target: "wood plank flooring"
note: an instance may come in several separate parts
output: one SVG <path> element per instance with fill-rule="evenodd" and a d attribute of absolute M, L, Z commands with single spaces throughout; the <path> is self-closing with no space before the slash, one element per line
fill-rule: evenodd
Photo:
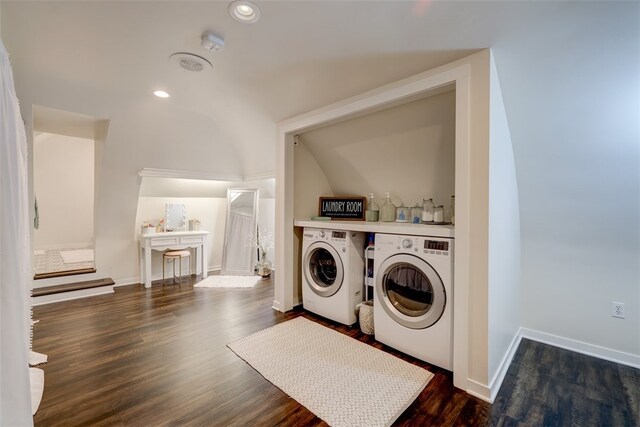
<path fill-rule="evenodd" d="M 501 426 L 640 426 L 640 370 L 540 343 L 523 339 L 514 357 L 492 409 L 492 424 Z"/>
<path fill-rule="evenodd" d="M 570 393 L 588 392 L 589 401 L 598 401 L 587 375 L 599 377 L 599 368 L 587 368 L 584 375 L 577 373 L 577 367 L 536 373 L 536 366 L 546 357 L 555 360 L 553 353 L 543 356 L 551 347 L 523 341 L 494 407 L 453 387 L 451 373 L 404 355 L 379 343 L 356 328 L 349 328 L 300 310 L 284 314 L 271 309 L 273 291 L 271 279 L 267 279 L 253 289 L 194 289 L 191 284 L 144 287 L 140 285 L 116 288 L 112 294 L 34 307 L 34 318 L 42 320 L 35 327 L 34 350 L 48 354 L 50 360 L 45 366 L 45 393 L 35 420 L 36 426 L 160 426 L 165 425 L 188 426 L 313 426 L 326 424 L 270 383 L 226 347 L 227 342 L 301 315 L 431 371 L 436 375 L 417 399 L 393 425 L 402 426 L 431 425 L 568 425 L 561 422 L 570 421 L 577 425 L 613 425 L 607 421 L 620 421 L 622 426 L 638 424 L 638 413 L 624 408 L 639 402 L 637 392 L 640 379 L 636 370 L 621 368 L 614 364 L 606 372 L 605 387 L 617 387 L 617 392 L 599 406 L 586 408 L 593 419 L 581 418 L 582 403 Z M 568 394 L 560 394 L 543 381 L 560 378 Z M 579 391 L 565 380 L 577 376 L 582 378 Z M 562 407 L 574 408 L 567 416 Z"/>

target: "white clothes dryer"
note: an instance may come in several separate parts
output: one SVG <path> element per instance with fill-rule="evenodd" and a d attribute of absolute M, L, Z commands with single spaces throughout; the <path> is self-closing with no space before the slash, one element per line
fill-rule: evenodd
<path fill-rule="evenodd" d="M 445 369 L 453 370 L 453 239 L 434 237 L 376 234 L 375 238 L 374 313 L 375 339 L 414 357 Z"/>
<path fill-rule="evenodd" d="M 364 276 L 364 246 L 365 238 L 364 233 L 336 230 L 305 228 L 303 233 L 302 262 L 302 287 L 303 307 L 307 310 L 345 325 L 351 325 L 356 322 L 355 309 L 356 305 L 362 301 L 362 292 Z"/>

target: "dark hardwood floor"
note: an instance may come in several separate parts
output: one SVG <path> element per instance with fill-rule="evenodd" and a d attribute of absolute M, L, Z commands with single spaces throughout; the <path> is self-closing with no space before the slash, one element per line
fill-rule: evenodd
<path fill-rule="evenodd" d="M 326 424 L 270 383 L 226 347 L 226 343 L 275 324 L 301 315 L 430 370 L 436 375 L 417 399 L 393 425 L 403 426 L 430 425 L 637 425 L 640 382 L 638 371 L 579 355 L 575 364 L 575 353 L 557 355 L 559 349 L 523 340 L 494 407 L 453 387 L 451 373 L 404 355 L 379 343 L 359 330 L 334 323 L 300 310 L 284 314 L 271 309 L 273 296 L 272 281 L 268 279 L 253 289 L 194 289 L 191 284 L 144 287 L 140 285 L 116 288 L 116 293 L 35 307 L 34 318 L 42 320 L 35 326 L 34 349 L 49 355 L 49 361 L 45 366 L 45 393 L 35 420 L 36 426 L 124 425 L 132 426 L 187 425 L 202 426 L 255 425 L 311 426 Z M 609 390 L 605 397 L 594 391 L 602 388 Z"/>
<path fill-rule="evenodd" d="M 529 340 L 523 338 L 513 359 L 492 409 L 492 424 L 503 426 L 640 426 L 640 370 Z"/>

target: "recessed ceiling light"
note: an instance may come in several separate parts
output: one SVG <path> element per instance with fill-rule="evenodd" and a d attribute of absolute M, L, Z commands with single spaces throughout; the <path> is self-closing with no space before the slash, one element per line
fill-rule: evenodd
<path fill-rule="evenodd" d="M 165 91 L 160 90 L 156 90 L 155 92 L 154 90 L 154 95 L 160 98 L 168 98 L 170 95 Z"/>
<path fill-rule="evenodd" d="M 253 23 L 258 21 L 260 16 L 260 11 L 257 6 L 249 1 L 243 0 L 237 0 L 230 4 L 229 8 L 229 12 L 232 17 L 240 22 L 247 23 Z"/>

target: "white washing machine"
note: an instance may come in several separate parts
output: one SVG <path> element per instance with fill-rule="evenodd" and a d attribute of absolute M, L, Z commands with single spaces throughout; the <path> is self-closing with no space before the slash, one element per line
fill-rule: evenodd
<path fill-rule="evenodd" d="M 376 340 L 419 359 L 448 370 L 453 369 L 453 239 L 434 237 L 376 234 L 375 239 L 375 267 L 374 280 L 375 284 L 374 321 Z"/>
<path fill-rule="evenodd" d="M 346 231 L 305 228 L 303 234 L 302 263 L 302 287 L 303 307 L 308 310 L 319 315 L 350 326 L 356 322 L 355 306 L 362 301 L 362 292 L 364 276 L 364 247 L 365 237 L 364 233 Z"/>

